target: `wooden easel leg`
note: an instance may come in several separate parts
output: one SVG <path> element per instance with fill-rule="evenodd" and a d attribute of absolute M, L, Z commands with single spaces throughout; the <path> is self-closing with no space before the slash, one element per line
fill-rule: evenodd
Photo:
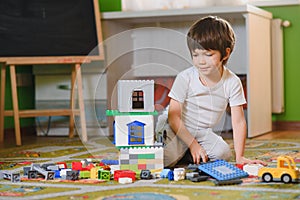
<path fill-rule="evenodd" d="M 73 138 L 74 136 L 74 131 L 75 121 L 74 117 L 75 101 L 75 88 L 76 72 L 76 66 L 74 65 L 72 65 L 71 76 L 71 85 L 70 108 L 72 112 L 70 116 L 69 129 L 69 138 Z"/>
<path fill-rule="evenodd" d="M 1 90 L 0 111 L 0 141 L 1 143 L 4 142 L 4 119 L 5 103 L 5 90 L 6 74 L 6 65 L 2 64 L 4 65 L 1 65 Z"/>
<path fill-rule="evenodd" d="M 88 138 L 87 139 L 86 123 L 85 112 L 83 96 L 82 81 L 81 69 L 81 65 L 80 64 L 76 64 L 76 76 L 77 80 L 78 98 L 79 108 L 80 116 L 80 120 L 82 136 L 82 141 L 85 142 L 86 142 Z"/>
<path fill-rule="evenodd" d="M 21 146 L 21 139 L 20 126 L 19 111 L 18 102 L 17 87 L 16 80 L 15 65 L 10 65 L 10 70 L 11 84 L 12 96 L 13 106 L 14 120 L 15 128 L 16 144 L 17 146 Z"/>

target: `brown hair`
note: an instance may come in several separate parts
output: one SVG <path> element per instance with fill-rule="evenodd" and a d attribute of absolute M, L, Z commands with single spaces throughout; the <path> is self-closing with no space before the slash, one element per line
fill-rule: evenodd
<path fill-rule="evenodd" d="M 214 16 L 207 16 L 197 21 L 191 26 L 187 35 L 187 44 L 191 54 L 196 49 L 214 50 L 218 50 L 221 54 L 221 61 L 227 54 L 225 49 L 230 48 L 230 53 L 232 52 L 235 44 L 235 34 L 230 24 L 225 20 L 221 18 Z M 222 63 L 226 65 L 227 59 Z"/>

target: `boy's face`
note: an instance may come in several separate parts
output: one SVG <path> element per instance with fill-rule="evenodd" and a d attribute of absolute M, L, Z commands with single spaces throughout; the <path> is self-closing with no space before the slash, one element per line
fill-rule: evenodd
<path fill-rule="evenodd" d="M 205 76 L 213 75 L 216 73 L 220 73 L 223 66 L 223 59 L 221 59 L 221 54 L 219 51 L 215 50 L 195 49 L 196 50 L 192 51 L 192 60 L 194 65 L 202 75 L 207 75 Z"/>

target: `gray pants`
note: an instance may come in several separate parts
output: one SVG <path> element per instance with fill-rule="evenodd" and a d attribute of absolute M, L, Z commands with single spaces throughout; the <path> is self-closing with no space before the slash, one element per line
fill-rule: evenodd
<path fill-rule="evenodd" d="M 205 150 L 207 154 L 210 161 L 216 160 L 218 159 L 229 160 L 231 156 L 231 150 L 228 144 L 224 141 L 222 137 L 216 134 L 210 129 L 206 129 L 200 132 L 202 133 L 195 134 L 195 138 L 197 139 L 199 143 Z M 175 134 L 166 122 L 163 129 L 166 134 L 163 141 L 166 144 L 164 148 L 164 167 L 173 167 L 186 153 L 189 149 L 185 143 L 179 138 Z"/>

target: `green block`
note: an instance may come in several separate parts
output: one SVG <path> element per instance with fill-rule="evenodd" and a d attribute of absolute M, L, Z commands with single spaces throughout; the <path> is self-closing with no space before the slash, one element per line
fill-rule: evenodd
<path fill-rule="evenodd" d="M 100 13 L 101 12 L 106 12 L 117 11 L 121 11 L 122 9 L 122 7 L 121 0 L 99 0 Z"/>
<path fill-rule="evenodd" d="M 117 110 L 106 110 L 106 115 L 109 116 L 124 116 L 133 115 L 131 116 L 138 115 L 158 115 L 158 112 L 157 111 L 151 112 L 120 112 Z"/>
<path fill-rule="evenodd" d="M 120 169 L 123 170 L 130 170 L 130 165 L 129 164 L 127 165 L 122 164 L 121 166 L 120 164 Z"/>
<path fill-rule="evenodd" d="M 131 165 L 130 167 L 130 171 L 131 170 L 135 172 L 141 171 L 138 169 L 138 165 Z"/>
<path fill-rule="evenodd" d="M 110 171 L 106 170 L 99 170 L 98 173 L 98 178 L 101 180 L 105 180 L 109 181 L 110 179 Z"/>
<path fill-rule="evenodd" d="M 90 171 L 80 171 L 80 175 L 79 173 L 80 178 L 84 179 L 89 178 L 90 178 Z"/>
<path fill-rule="evenodd" d="M 155 154 L 138 154 L 138 159 L 155 159 Z"/>
<path fill-rule="evenodd" d="M 144 146 L 138 145 L 134 146 L 116 146 L 116 148 L 120 150 L 121 149 L 127 149 L 142 148 L 149 148 L 152 146 L 142 145 Z"/>

